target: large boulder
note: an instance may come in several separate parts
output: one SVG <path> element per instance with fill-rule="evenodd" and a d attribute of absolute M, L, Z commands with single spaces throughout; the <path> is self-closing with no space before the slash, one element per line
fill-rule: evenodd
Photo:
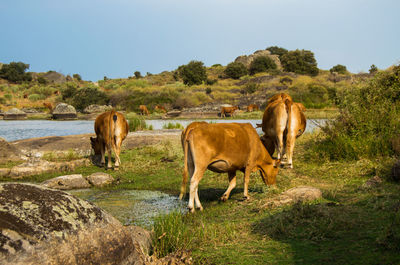
<path fill-rule="evenodd" d="M 96 187 L 103 187 L 112 184 L 114 180 L 114 178 L 109 174 L 101 172 L 96 172 L 86 177 L 87 181 L 92 185 Z"/>
<path fill-rule="evenodd" d="M 136 232 L 125 227 L 116 219 L 96 206 L 62 191 L 53 190 L 31 184 L 13 183 L 1 183 L 0 188 L 0 264 L 148 264 L 149 256 L 142 250 L 149 246 L 142 247 L 149 242 L 150 234 L 140 230 L 141 236 L 133 236 Z M 140 242 L 140 238 L 145 238 Z"/>
<path fill-rule="evenodd" d="M 74 107 L 65 103 L 59 103 L 54 109 L 52 112 L 52 115 L 53 119 L 76 119 L 77 117 L 77 113 Z"/>
<path fill-rule="evenodd" d="M 279 196 L 268 201 L 267 202 L 264 206 L 265 208 L 277 207 L 285 205 L 292 204 L 298 202 L 304 202 L 316 200 L 322 198 L 322 193 L 320 189 L 313 187 L 305 186 L 301 186 L 299 187 L 295 187 L 288 190 L 284 192 L 280 195 Z"/>
<path fill-rule="evenodd" d="M 6 120 L 22 120 L 27 118 L 27 114 L 23 111 L 16 108 L 12 108 L 4 113 L 4 115 L 3 119 Z"/>
<path fill-rule="evenodd" d="M 47 180 L 42 183 L 42 186 L 49 188 L 57 189 L 62 190 L 79 189 L 90 188 L 91 186 L 87 180 L 80 174 L 75 174 L 71 175 L 66 175 L 57 177 Z"/>
<path fill-rule="evenodd" d="M 14 146 L 10 144 L 4 139 L 0 137 L 0 163 L 2 164 L 7 162 L 21 160 L 20 155 L 21 157 L 21 154 L 19 150 Z"/>
<path fill-rule="evenodd" d="M 83 113 L 91 114 L 94 113 L 102 113 L 107 111 L 112 110 L 112 106 L 102 105 L 98 105 L 94 104 L 86 107 L 83 111 Z"/>
<path fill-rule="evenodd" d="M 235 61 L 236 62 L 244 64 L 248 69 L 253 60 L 258 57 L 265 56 L 270 58 L 274 61 L 277 66 L 278 70 L 282 68 L 278 55 L 271 55 L 270 51 L 268 50 L 259 50 L 250 55 L 243 55 L 236 58 Z"/>

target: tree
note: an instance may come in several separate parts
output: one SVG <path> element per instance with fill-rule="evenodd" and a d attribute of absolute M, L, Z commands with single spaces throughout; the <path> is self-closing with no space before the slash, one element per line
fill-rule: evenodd
<path fill-rule="evenodd" d="M 30 73 L 26 73 L 25 71 L 29 68 L 29 64 L 26 64 L 22 62 L 12 62 L 8 64 L 4 64 L 0 70 L 0 78 L 6 79 L 7 80 L 11 82 L 16 82 L 31 81 L 32 77 Z"/>
<path fill-rule="evenodd" d="M 346 66 L 339 64 L 337 65 L 332 67 L 330 70 L 331 73 L 335 72 L 339 74 L 345 74 L 347 73 L 347 69 Z"/>
<path fill-rule="evenodd" d="M 378 69 L 373 63 L 370 67 L 369 72 L 370 74 L 374 74 L 379 71 L 378 70 Z"/>
<path fill-rule="evenodd" d="M 193 61 L 195 60 L 191 61 L 186 65 L 183 65 L 178 68 L 178 72 L 184 83 L 185 84 L 189 86 L 202 84 L 203 82 L 207 80 L 206 68 L 205 67 L 202 61 Z"/>
<path fill-rule="evenodd" d="M 257 57 L 251 62 L 249 70 L 250 74 L 253 75 L 256 73 L 262 72 L 266 72 L 269 70 L 277 69 L 277 66 L 274 61 L 270 58 L 266 56 L 260 56 L 258 57 Z"/>
<path fill-rule="evenodd" d="M 248 71 L 246 67 L 243 63 L 235 62 L 231 62 L 233 63 L 228 64 L 225 70 L 224 71 L 225 75 L 233 79 L 239 79 L 239 78 L 248 74 Z"/>
<path fill-rule="evenodd" d="M 266 50 L 270 51 L 272 55 L 278 55 L 280 57 L 288 52 L 288 50 L 284 48 L 276 46 L 271 46 L 266 49 Z"/>
<path fill-rule="evenodd" d="M 73 74 L 73 78 L 78 80 L 79 81 L 83 80 L 82 79 L 80 75 L 78 74 Z"/>
<path fill-rule="evenodd" d="M 99 90 L 95 87 L 89 86 L 78 90 L 72 99 L 72 104 L 76 109 L 81 111 L 86 107 L 93 104 L 104 105 L 108 103 L 109 99 L 109 98 L 105 93 L 105 92 Z"/>
<path fill-rule="evenodd" d="M 142 76 L 140 72 L 141 71 L 135 71 L 134 74 L 136 79 L 142 78 Z"/>
<path fill-rule="evenodd" d="M 318 75 L 319 70 L 317 67 L 317 63 L 314 57 L 313 52 L 306 50 L 293 50 L 295 51 L 290 51 L 285 54 L 281 56 L 280 60 L 283 67 L 286 72 L 292 72 L 300 74 L 305 74 L 314 76 Z"/>

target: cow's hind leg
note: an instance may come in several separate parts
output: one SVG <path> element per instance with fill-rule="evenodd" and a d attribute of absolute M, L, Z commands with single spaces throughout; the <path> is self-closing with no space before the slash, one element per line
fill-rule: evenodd
<path fill-rule="evenodd" d="M 200 210 L 201 211 L 203 211 L 203 208 L 200 202 L 198 192 L 198 187 L 196 188 L 195 197 L 195 202 L 196 208 Z"/>
<path fill-rule="evenodd" d="M 106 143 L 102 142 L 100 147 L 101 157 L 101 166 L 104 166 L 105 164 L 105 144 Z"/>
<path fill-rule="evenodd" d="M 224 201 L 228 200 L 229 197 L 232 190 L 236 185 L 236 172 L 228 172 L 229 184 L 228 188 L 219 200 Z"/>
<path fill-rule="evenodd" d="M 197 204 L 197 199 L 201 208 L 200 200 L 199 200 L 197 190 L 199 182 L 201 179 L 205 171 L 206 167 L 201 167 L 197 166 L 194 171 L 194 173 L 192 177 L 191 176 L 190 187 L 189 200 L 188 204 L 188 208 L 193 214 L 194 210 L 194 201 L 196 196 L 197 196 L 196 201 Z"/>
<path fill-rule="evenodd" d="M 107 169 L 111 169 L 112 167 L 112 152 L 111 148 L 112 150 L 111 144 L 108 146 L 107 147 L 108 158 L 107 165 Z"/>
<path fill-rule="evenodd" d="M 122 140 L 120 137 L 115 137 L 115 144 L 114 148 L 115 158 L 115 163 L 114 170 L 118 170 L 121 163 L 120 159 L 120 155 Z"/>

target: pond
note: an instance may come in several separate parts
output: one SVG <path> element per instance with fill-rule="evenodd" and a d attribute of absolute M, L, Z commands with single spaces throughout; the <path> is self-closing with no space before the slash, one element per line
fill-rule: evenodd
<path fill-rule="evenodd" d="M 20 121 L 8 121 L 0 120 L 0 137 L 1 137 L 8 141 L 12 141 L 31 138 L 49 136 L 61 136 L 90 133 L 94 133 L 94 120 L 64 121 L 34 120 Z M 194 120 L 147 120 L 146 123 L 153 126 L 154 130 L 162 129 L 165 124 L 172 123 L 179 123 L 185 127 Z M 207 122 L 224 123 L 236 122 L 241 123 L 251 123 L 255 128 L 257 123 L 261 123 L 261 120 L 239 120 L 216 119 L 212 120 L 206 120 Z M 312 132 L 315 128 L 326 123 L 327 119 L 309 119 L 307 122 L 306 132 Z M 261 133 L 260 127 L 257 132 Z"/>
<path fill-rule="evenodd" d="M 95 204 L 118 219 L 123 225 L 136 225 L 150 228 L 155 217 L 161 214 L 166 214 L 172 211 L 186 212 L 186 203 L 173 196 L 158 191 L 138 190 L 107 190 L 85 189 L 83 190 L 75 190 L 69 191 L 69 193 Z"/>

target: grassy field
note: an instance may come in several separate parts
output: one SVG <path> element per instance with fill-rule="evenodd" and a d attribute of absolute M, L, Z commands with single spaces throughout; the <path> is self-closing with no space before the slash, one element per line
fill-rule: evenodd
<path fill-rule="evenodd" d="M 266 187 L 257 172 L 252 175 L 249 188 L 251 199 L 247 201 L 242 200 L 243 188 L 242 173 L 238 173 L 238 182 L 229 200 L 223 203 L 218 200 L 228 186 L 227 174 L 218 174 L 207 171 L 199 186 L 199 196 L 204 208 L 203 212 L 183 215 L 175 213 L 158 218 L 154 227 L 156 248 L 155 252 L 159 255 L 182 248 L 191 250 L 195 264 L 396 264 L 400 264 L 400 184 L 390 181 L 390 169 L 393 159 L 385 157 L 373 160 L 361 160 L 349 162 L 328 162 L 320 161 L 308 153 L 308 145 L 314 136 L 310 134 L 306 134 L 297 140 L 294 159 L 294 169 L 282 169 L 278 174 L 276 187 Z M 107 171 L 119 182 L 108 189 L 135 189 L 158 190 L 178 196 L 183 166 L 183 156 L 179 141 L 167 141 L 156 145 L 123 151 L 121 171 Z M 274 208 L 270 209 L 264 206 L 267 200 L 276 196 L 287 189 L 304 185 L 320 188 L 323 194 L 323 199 L 309 203 Z M 87 174 L 106 170 L 93 166 L 77 169 L 75 173 Z M 364 183 L 373 176 L 381 177 L 383 182 L 373 187 L 363 187 Z M 29 181 L 39 182 L 61 174 L 57 173 L 32 177 Z"/>

